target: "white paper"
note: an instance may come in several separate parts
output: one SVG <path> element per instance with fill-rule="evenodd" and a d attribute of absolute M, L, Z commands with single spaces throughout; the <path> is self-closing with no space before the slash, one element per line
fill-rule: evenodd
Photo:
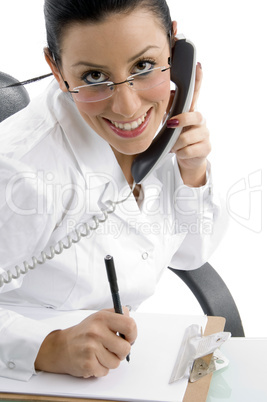
<path fill-rule="evenodd" d="M 127 401 L 160 402 L 182 402 L 186 390 L 188 379 L 186 378 L 169 385 L 169 380 L 183 337 L 185 329 L 192 324 L 198 324 L 205 328 L 207 321 L 207 316 L 186 316 L 155 314 L 131 313 L 138 326 L 138 337 L 131 350 L 130 363 L 123 361 L 117 369 L 111 370 L 106 377 L 85 379 L 72 377 L 67 375 L 54 374 L 39 372 L 37 376 L 33 376 L 28 383 L 0 377 L 0 392 L 40 395 L 75 397 Z M 65 328 L 75 324 L 93 312 L 85 311 L 80 311 L 64 313 L 59 316 L 56 312 L 51 312 L 52 318 L 48 319 L 52 325 L 54 320 L 57 327 Z M 26 316 L 33 316 L 30 313 L 32 309 L 28 309 Z M 40 317 L 35 308 L 33 314 Z M 41 318 L 46 318 L 47 313 Z"/>

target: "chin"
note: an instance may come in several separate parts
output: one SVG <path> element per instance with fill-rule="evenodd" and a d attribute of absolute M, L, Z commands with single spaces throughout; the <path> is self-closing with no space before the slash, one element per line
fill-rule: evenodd
<path fill-rule="evenodd" d="M 137 143 L 134 142 L 136 141 L 131 141 L 131 143 L 127 144 L 127 145 L 115 147 L 115 149 L 120 153 L 129 156 L 135 156 L 147 150 L 151 144 L 152 140 L 148 142 L 148 140 Z"/>

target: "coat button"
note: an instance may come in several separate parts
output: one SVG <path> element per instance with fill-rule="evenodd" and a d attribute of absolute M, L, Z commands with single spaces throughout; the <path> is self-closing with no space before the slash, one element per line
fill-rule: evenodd
<path fill-rule="evenodd" d="M 142 254 L 142 258 L 143 260 L 147 260 L 149 255 L 147 252 L 145 252 Z"/>
<path fill-rule="evenodd" d="M 7 366 L 8 366 L 9 369 L 13 369 L 17 366 L 16 365 L 13 361 L 9 361 Z"/>

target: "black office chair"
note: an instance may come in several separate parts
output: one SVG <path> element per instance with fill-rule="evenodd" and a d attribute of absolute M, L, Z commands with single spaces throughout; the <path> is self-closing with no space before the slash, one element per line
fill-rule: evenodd
<path fill-rule="evenodd" d="M 220 316 L 226 318 L 226 322 L 225 331 L 230 331 L 233 337 L 241 337 L 245 336 L 241 320 L 237 307 L 231 294 L 223 280 L 209 263 L 205 263 L 202 267 L 190 271 L 176 270 L 170 267 L 168 268 L 182 279 L 194 294 L 200 305 L 204 313 L 210 316 Z M 26 89 L 22 86 L 16 86 L 5 89 L 0 95 L 0 121 L 22 109 L 29 103 L 30 99 Z M 12 77 L 4 73 L 0 73 L 0 88 L 18 82 Z"/>
<path fill-rule="evenodd" d="M 225 331 L 230 332 L 233 337 L 243 337 L 245 336 L 243 327 L 239 312 L 232 296 L 224 281 L 211 265 L 208 262 L 199 268 L 191 271 L 176 270 L 170 267 L 169 268 L 170 270 L 180 277 L 193 293 L 198 301 L 204 313 L 210 316 L 218 316 L 225 317 L 226 319 Z"/>
<path fill-rule="evenodd" d="M 0 72 L 0 122 L 27 106 L 30 102 L 30 98 L 28 93 L 24 86 L 17 86 L 7 87 L 10 85 L 15 85 L 19 83 L 19 81 L 7 74 Z"/>

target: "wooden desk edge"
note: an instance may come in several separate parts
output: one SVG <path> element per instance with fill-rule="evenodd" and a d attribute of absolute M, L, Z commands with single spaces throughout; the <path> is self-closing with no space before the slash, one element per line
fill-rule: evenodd
<path fill-rule="evenodd" d="M 93 399 L 76 398 L 58 397 L 54 397 L 34 395 L 7 394 L 6 394 L 0 393 L 0 401 L 10 401 L 47 402 L 76 402 L 80 401 L 85 402 L 116 402 L 116 401 Z M 209 374 L 201 379 L 194 383 L 188 383 L 187 389 L 184 397 L 183 402 L 193 402 L 197 400 L 199 402 L 204 402 L 206 401 L 209 388 L 212 377 L 212 374 Z M 223 331 L 225 324 L 225 318 L 221 317 L 208 317 L 208 320 L 204 334 L 206 336 L 218 332 Z"/>
<path fill-rule="evenodd" d="M 211 381 L 212 377 L 212 373 L 193 383 L 188 383 L 187 389 L 184 397 L 183 402 L 191 402 L 195 401 L 202 402 L 206 402 L 207 396 Z M 204 334 L 206 336 L 207 336 L 224 330 L 226 320 L 222 317 L 208 317 L 208 322 Z"/>

